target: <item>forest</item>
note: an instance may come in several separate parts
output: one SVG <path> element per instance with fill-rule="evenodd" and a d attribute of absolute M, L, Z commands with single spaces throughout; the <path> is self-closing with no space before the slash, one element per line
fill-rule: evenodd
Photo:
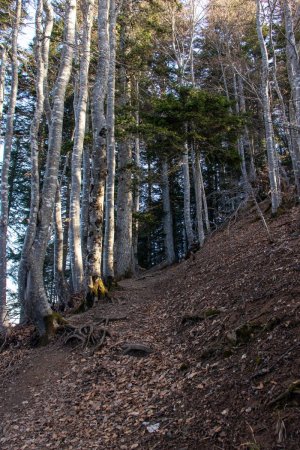
<path fill-rule="evenodd" d="M 134 317 L 124 332 L 133 334 L 140 314 L 148 316 L 158 337 L 164 332 L 163 343 L 172 339 L 163 321 L 159 330 L 159 318 L 181 314 L 180 328 L 197 327 L 204 323 L 213 339 L 218 339 L 209 326 L 221 326 L 230 348 L 222 343 L 222 355 L 235 356 L 235 348 L 249 343 L 236 323 L 254 313 L 260 318 L 271 301 L 269 293 L 294 283 L 297 264 L 296 242 L 290 244 L 289 239 L 298 239 L 300 182 L 300 0 L 47 0 L 0 0 L 0 164 L 1 174 L 0 227 L 0 353 L 7 351 L 14 361 L 20 348 L 19 339 L 38 346 L 46 344 L 54 365 L 63 366 L 63 359 L 52 345 L 82 346 L 81 352 L 92 349 L 92 359 L 114 337 L 107 325 Z M 143 422 L 151 439 L 135 443 L 129 431 L 130 443 L 119 437 L 101 444 L 81 438 L 55 447 L 53 437 L 49 448 L 182 449 L 296 449 L 300 438 L 294 428 L 287 445 L 284 418 L 280 418 L 275 446 L 263 437 L 264 445 L 259 445 L 250 424 L 250 436 L 241 443 L 236 436 L 212 442 L 220 430 L 205 438 L 199 436 L 176 441 L 151 441 L 156 432 L 162 434 L 162 422 Z M 222 284 L 226 273 L 244 299 L 243 280 L 251 280 L 248 298 L 267 285 L 266 303 L 237 314 L 234 338 L 225 327 L 234 325 L 230 318 L 219 323 L 219 314 L 234 307 L 237 292 Z M 143 328 L 141 337 L 123 349 L 123 355 L 136 356 L 142 361 L 151 361 L 153 351 L 142 337 L 150 331 Z M 282 317 L 270 317 L 252 328 L 247 321 L 247 332 L 251 338 L 282 326 Z M 269 266 L 274 259 L 259 260 L 261 251 L 270 256 L 277 244 L 285 252 L 290 247 L 291 260 L 278 256 L 272 272 Z M 45 449 L 47 440 L 21 446 L 0 438 L 4 448 Z M 232 294 L 232 303 L 223 308 L 213 296 L 216 288 Z M 207 309 L 195 313 L 193 296 L 198 288 Z M 241 248 L 250 258 L 236 267 L 235 276 L 230 270 Z M 259 263 L 265 277 L 258 285 L 251 272 L 260 278 Z M 211 292 L 212 302 L 205 303 L 204 286 Z M 295 306 L 296 286 L 286 308 Z M 293 380 L 292 392 L 299 392 L 300 381 Z M 182 372 L 187 373 L 189 365 L 181 361 Z M 221 354 L 210 349 L 209 359 Z M 226 420 L 227 410 L 224 402 L 222 414 Z M 213 284 L 205 276 L 207 267 Z M 180 285 L 184 290 L 180 304 Z M 45 360 L 45 373 L 50 370 Z"/>

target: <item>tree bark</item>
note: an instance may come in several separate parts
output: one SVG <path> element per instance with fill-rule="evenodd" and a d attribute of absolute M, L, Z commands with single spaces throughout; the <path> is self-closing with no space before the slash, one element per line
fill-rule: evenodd
<path fill-rule="evenodd" d="M 187 239 L 187 244 L 189 250 L 194 242 L 194 235 L 192 225 L 190 207 L 191 209 L 190 200 L 190 185 L 189 162 L 189 154 L 188 145 L 186 142 L 183 157 L 182 165 L 183 171 L 184 205 L 184 216 L 185 228 Z"/>
<path fill-rule="evenodd" d="M 119 143 L 118 148 L 118 182 L 117 205 L 116 239 L 115 248 L 115 275 L 118 279 L 130 276 L 133 272 L 132 243 L 132 210 L 133 204 L 131 171 L 132 163 L 132 147 L 129 141 Z"/>
<path fill-rule="evenodd" d="M 89 213 L 89 201 L 90 179 L 91 171 L 90 160 L 90 156 L 91 150 L 90 145 L 87 141 L 84 146 L 83 155 L 83 169 L 82 192 L 81 219 L 81 233 L 82 253 L 84 272 L 85 274 L 86 268 L 87 247 L 88 237 Z M 89 128 L 89 115 L 87 115 L 86 132 L 88 132 Z"/>
<path fill-rule="evenodd" d="M 6 251 L 7 247 L 8 213 L 8 198 L 9 190 L 8 181 L 9 171 L 13 141 L 14 121 L 18 87 L 18 55 L 17 42 L 19 31 L 21 15 L 22 4 L 21 0 L 16 0 L 16 6 L 15 21 L 13 26 L 12 39 L 12 62 L 11 67 L 12 71 L 11 78 L 11 89 L 6 122 L 6 128 L 4 142 L 4 147 L 3 160 L 1 174 L 1 199 L 0 222 L 0 328 L 7 322 L 6 301 L 6 288 L 7 262 Z"/>
<path fill-rule="evenodd" d="M 61 207 L 61 183 L 57 183 L 57 188 L 55 201 L 54 216 L 55 229 L 54 252 L 54 278 L 56 295 L 57 297 L 60 310 L 64 310 L 68 304 L 70 299 L 70 290 L 67 282 L 64 275 L 64 237 L 62 220 Z"/>
<path fill-rule="evenodd" d="M 193 173 L 196 204 L 197 229 L 198 235 L 198 241 L 201 247 L 202 247 L 205 239 L 203 223 L 203 193 L 201 179 L 201 166 L 199 154 L 198 154 L 193 147 L 192 151 Z"/>
<path fill-rule="evenodd" d="M 101 281 L 103 230 L 105 181 L 107 173 L 107 124 L 105 114 L 105 103 L 107 92 L 108 75 L 109 65 L 109 39 L 108 26 L 109 4 L 108 0 L 99 0 L 98 7 L 98 47 L 99 55 L 97 68 L 96 79 L 93 90 L 92 107 L 93 143 L 92 163 L 91 172 L 91 182 L 89 212 L 88 251 L 86 269 L 86 278 L 85 282 L 87 294 L 94 292 L 95 288 Z"/>
<path fill-rule="evenodd" d="M 54 317 L 50 308 L 45 290 L 43 276 L 43 268 L 49 235 L 51 227 L 51 222 L 55 200 L 61 148 L 64 108 L 64 102 L 66 90 L 71 75 L 76 17 L 76 0 L 69 0 L 66 7 L 64 40 L 58 76 L 53 91 L 53 104 L 51 112 L 51 124 L 49 132 L 48 152 L 44 177 L 42 194 L 40 198 L 36 221 L 32 226 L 35 230 L 31 236 L 26 238 L 29 242 L 28 250 L 24 245 L 19 274 L 19 297 L 27 316 L 36 326 L 40 336 L 47 338 L 48 334 L 53 331 L 53 323 Z M 30 233 L 30 226 L 26 234 Z"/>
<path fill-rule="evenodd" d="M 104 241 L 103 264 L 103 276 L 106 281 L 114 279 L 114 246 L 115 224 L 115 216 L 114 212 L 115 204 L 115 168 L 116 164 L 115 159 L 115 91 L 116 69 L 116 9 L 115 0 L 110 0 L 110 12 L 109 35 L 110 56 L 109 61 L 108 89 L 107 102 L 107 127 L 108 131 L 107 142 L 107 171 L 106 188 L 105 211 L 105 234 Z"/>
<path fill-rule="evenodd" d="M 132 191 L 132 144 L 130 138 L 124 137 L 118 145 L 118 173 L 117 181 L 118 185 L 116 211 L 115 250 L 115 276 L 119 279 L 132 275 L 133 271 L 133 253 L 132 246 L 133 242 L 132 225 L 133 198 Z M 120 41 L 122 64 L 120 72 L 121 94 L 120 104 L 125 108 L 130 104 L 131 98 L 131 86 L 129 78 L 127 74 L 126 65 L 126 41 L 128 30 L 127 23 L 124 23 L 121 29 L 121 36 Z M 132 6 L 131 0 L 127 6 L 130 14 Z"/>
<path fill-rule="evenodd" d="M 296 185 L 299 199 L 299 193 L 300 189 L 299 185 L 300 175 L 300 57 L 295 35 L 292 12 L 290 0 L 285 0 L 283 3 L 283 7 L 285 23 L 286 41 L 286 50 L 288 70 L 289 80 L 291 88 L 292 98 L 292 103 L 289 108 L 290 113 L 291 131 L 291 147 L 293 150 L 291 154 L 295 176 Z"/>
<path fill-rule="evenodd" d="M 171 207 L 170 196 L 169 184 L 168 173 L 168 163 L 165 157 L 162 163 L 162 191 L 163 209 L 164 215 L 163 219 L 164 231 L 164 241 L 165 253 L 166 259 L 168 264 L 172 265 L 175 261 L 174 239 L 173 232 L 173 220 Z"/>
<path fill-rule="evenodd" d="M 262 13 L 261 0 L 256 0 L 257 11 L 256 18 L 257 33 L 262 57 L 262 71 L 261 80 L 262 100 L 263 110 L 265 129 L 266 145 L 268 161 L 268 168 L 271 192 L 272 212 L 274 214 L 276 213 L 281 203 L 281 197 L 279 173 L 278 160 L 275 148 L 273 136 L 274 136 L 272 119 L 269 94 L 269 69 L 268 54 L 266 45 L 263 34 L 262 27 L 263 26 L 261 17 Z"/>
<path fill-rule="evenodd" d="M 85 133 L 87 104 L 88 98 L 88 77 L 90 58 L 90 53 L 91 31 L 93 22 L 94 0 L 85 0 L 81 5 L 83 19 L 82 26 L 82 45 L 80 51 L 79 92 L 75 114 L 75 122 L 74 143 L 72 155 L 71 180 L 70 217 L 70 225 L 72 232 L 72 246 L 70 250 L 71 262 L 72 286 L 75 293 L 80 293 L 83 289 L 83 283 L 84 277 L 82 251 L 82 246 L 80 230 L 80 203 L 81 181 L 81 169 L 83 149 Z"/>
<path fill-rule="evenodd" d="M 0 45 L 0 60 L 1 64 L 0 69 L 0 126 L 1 126 L 3 111 L 4 94 L 5 82 L 6 67 L 7 61 L 7 50 L 5 46 L 4 45 Z"/>
<path fill-rule="evenodd" d="M 138 134 L 135 138 L 134 155 L 134 160 L 135 168 L 133 184 L 133 212 L 135 216 L 133 220 L 133 259 L 134 271 L 137 271 L 139 265 L 138 262 L 138 243 L 139 221 L 137 216 L 140 209 L 140 138 Z M 135 115 L 136 126 L 139 127 L 140 118 L 139 109 L 137 109 Z M 139 85 L 137 80 L 136 86 L 136 90 L 137 102 L 139 102 Z"/>

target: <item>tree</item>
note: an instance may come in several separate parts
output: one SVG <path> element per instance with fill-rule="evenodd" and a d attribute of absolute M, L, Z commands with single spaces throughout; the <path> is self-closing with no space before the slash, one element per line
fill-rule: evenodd
<path fill-rule="evenodd" d="M 9 170 L 13 140 L 14 119 L 18 87 L 18 54 L 17 43 L 20 25 L 22 6 L 21 0 L 16 0 L 15 19 L 12 33 L 11 56 L 12 62 L 11 67 L 12 71 L 11 80 L 11 89 L 8 109 L 6 121 L 6 126 L 4 142 L 4 148 L 3 161 L 1 173 L 1 200 L 0 223 L 0 328 L 6 323 L 6 287 L 7 265 L 6 253 L 7 239 L 8 215 L 8 182 Z M 4 62 L 2 58 L 2 62 L 1 69 Z"/>
<path fill-rule="evenodd" d="M 264 119 L 266 140 L 266 144 L 268 159 L 268 167 L 271 192 L 272 212 L 276 213 L 281 203 L 280 178 L 279 177 L 279 165 L 274 143 L 274 134 L 271 114 L 269 92 L 269 69 L 268 54 L 266 45 L 263 34 L 262 11 L 261 0 L 256 0 L 257 10 L 257 14 L 256 18 L 258 39 L 260 45 L 262 60 L 261 89 L 262 93 L 262 103 Z"/>
<path fill-rule="evenodd" d="M 79 90 L 77 103 L 75 106 L 75 120 L 74 143 L 72 155 L 72 177 L 70 207 L 70 224 L 72 236 L 71 253 L 72 287 L 75 293 L 80 293 L 83 289 L 84 274 L 80 223 L 80 203 L 81 181 L 81 170 L 85 131 L 88 96 L 88 78 L 90 58 L 91 33 L 93 21 L 94 5 L 94 0 L 84 0 L 81 5 L 81 9 L 83 18 L 82 23 L 82 42 L 79 50 L 80 54 Z"/>
<path fill-rule="evenodd" d="M 102 277 L 102 256 L 104 208 L 105 183 L 107 171 L 107 125 L 105 109 L 105 102 L 107 94 L 109 63 L 109 37 L 108 28 L 109 6 L 108 0 L 99 0 L 98 5 L 98 48 L 99 54 L 95 82 L 93 87 L 92 100 L 93 149 L 92 154 L 91 179 L 90 194 L 89 217 L 88 247 L 86 269 L 86 289 L 87 295 L 93 298 L 98 296 L 99 291 L 98 287 L 103 286 Z"/>
<path fill-rule="evenodd" d="M 64 98 L 71 73 L 76 17 L 76 0 L 69 0 L 66 5 L 64 43 L 62 49 L 61 58 L 58 76 L 53 91 L 47 158 L 43 182 L 43 187 L 40 195 L 38 207 L 31 214 L 20 265 L 19 278 L 19 296 L 21 304 L 27 317 L 34 322 L 40 335 L 46 339 L 53 330 L 55 319 L 49 304 L 45 290 L 43 276 L 43 267 L 49 238 L 49 234 L 57 189 L 57 182 L 62 136 L 64 105 Z M 42 94 L 36 97 L 39 102 Z M 43 62 L 40 62 L 40 67 L 43 68 Z M 38 191 L 36 183 L 34 187 Z"/>

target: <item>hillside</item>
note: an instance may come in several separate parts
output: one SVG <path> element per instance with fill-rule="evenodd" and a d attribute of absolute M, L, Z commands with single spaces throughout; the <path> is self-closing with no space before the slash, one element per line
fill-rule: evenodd
<path fill-rule="evenodd" d="M 265 450 L 278 449 L 299 450 L 300 360 L 299 340 L 300 322 L 300 209 L 295 207 L 275 219 L 267 218 L 272 240 L 253 211 L 244 212 L 210 237 L 202 250 L 184 262 L 164 270 L 143 272 L 138 278 L 124 281 L 112 295 L 112 301 L 97 306 L 84 314 L 68 317 L 69 322 L 78 327 L 89 325 L 103 335 L 103 345 L 98 349 L 84 348 L 79 339 L 75 348 L 65 334 L 44 348 L 29 348 L 30 329 L 15 329 L 3 345 L 0 363 L 0 446 L 1 450 L 84 449 L 114 449 L 203 450 L 232 449 Z M 123 345 L 127 343 L 145 344 L 152 352 L 135 351 Z"/>

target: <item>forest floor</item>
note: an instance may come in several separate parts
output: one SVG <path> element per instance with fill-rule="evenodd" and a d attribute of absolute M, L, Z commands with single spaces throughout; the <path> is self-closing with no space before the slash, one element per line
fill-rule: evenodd
<path fill-rule="evenodd" d="M 286 449 L 295 450 L 300 448 L 300 227 L 300 209 L 295 207 L 274 219 L 268 218 L 272 241 L 252 210 L 245 211 L 209 238 L 202 250 L 193 257 L 168 269 L 144 272 L 137 278 L 124 281 L 112 295 L 112 301 L 98 305 L 84 314 L 68 317 L 70 322 L 79 327 L 91 323 L 96 330 L 103 318 L 120 320 L 105 320 L 110 333 L 99 350 L 66 345 L 63 335 L 45 348 L 30 348 L 28 344 L 31 329 L 14 329 L 8 340 L 10 345 L 3 348 L 0 358 L 0 450 L 88 449 L 227 450 L 241 449 L 256 450 Z M 124 352 L 124 343 L 142 343 L 153 350 L 148 354 L 132 351 Z"/>

